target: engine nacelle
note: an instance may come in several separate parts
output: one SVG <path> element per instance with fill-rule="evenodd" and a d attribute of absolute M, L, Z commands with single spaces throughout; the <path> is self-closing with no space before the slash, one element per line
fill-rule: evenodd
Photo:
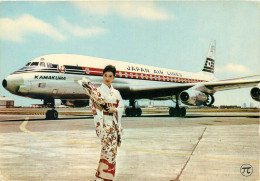
<path fill-rule="evenodd" d="M 214 97 L 210 94 L 206 94 L 200 91 L 194 90 L 188 90 L 181 92 L 180 97 L 181 102 L 187 105 L 199 106 L 202 105 L 209 106 L 213 104 L 214 102 Z"/>
<path fill-rule="evenodd" d="M 89 105 L 89 100 L 62 100 L 62 104 L 70 107 L 85 107 Z"/>
<path fill-rule="evenodd" d="M 253 87 L 250 92 L 251 97 L 256 101 L 259 101 L 260 103 L 260 86 L 256 87 Z"/>

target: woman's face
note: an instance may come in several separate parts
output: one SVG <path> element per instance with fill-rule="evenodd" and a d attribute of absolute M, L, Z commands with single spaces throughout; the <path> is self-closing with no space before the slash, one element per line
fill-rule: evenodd
<path fill-rule="evenodd" d="M 111 83 L 112 83 L 115 77 L 114 76 L 112 72 L 105 72 L 103 75 L 103 80 L 105 84 L 109 87 L 111 87 Z"/>

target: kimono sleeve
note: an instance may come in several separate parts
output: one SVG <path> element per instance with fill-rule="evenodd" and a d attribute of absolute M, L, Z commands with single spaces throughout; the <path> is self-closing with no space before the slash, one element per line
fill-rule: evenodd
<path fill-rule="evenodd" d="M 116 99 L 119 101 L 118 106 L 116 109 L 117 110 L 117 114 L 115 116 L 114 114 L 116 121 L 117 119 L 117 123 L 120 128 L 121 128 L 121 121 L 124 109 L 124 103 L 122 98 L 119 92 L 120 91 L 116 91 Z"/>
<path fill-rule="evenodd" d="M 99 138 L 101 138 L 103 135 L 103 111 L 97 108 L 96 107 L 92 99 L 91 101 L 92 105 L 91 108 L 94 118 L 94 124 L 96 129 L 96 133 Z"/>

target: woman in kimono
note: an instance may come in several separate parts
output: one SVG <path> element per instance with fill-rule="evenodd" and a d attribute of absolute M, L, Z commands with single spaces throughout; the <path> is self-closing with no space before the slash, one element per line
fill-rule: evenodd
<path fill-rule="evenodd" d="M 124 105 L 120 94 L 118 90 L 114 89 L 111 84 L 115 78 L 116 72 L 116 68 L 111 65 L 107 65 L 103 71 L 103 79 L 104 83 L 96 90 L 100 93 L 106 104 L 105 108 L 100 106 L 92 100 L 92 108 L 96 130 L 96 134 L 101 140 L 101 154 L 98 168 L 96 174 L 96 181 L 111 181 L 114 179 L 115 175 L 116 162 L 117 148 L 121 143 L 121 131 L 122 133 L 121 124 L 121 119 L 124 107 Z"/>

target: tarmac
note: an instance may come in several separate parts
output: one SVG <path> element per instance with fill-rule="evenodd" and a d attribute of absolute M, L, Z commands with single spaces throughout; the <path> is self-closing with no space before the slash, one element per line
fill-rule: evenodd
<path fill-rule="evenodd" d="M 183 118 L 170 117 L 164 114 L 147 114 L 141 117 L 123 117 L 122 123 L 124 131 L 122 146 L 118 148 L 116 176 L 114 181 L 191 181 L 218 180 L 253 181 L 260 180 L 259 168 L 260 158 L 259 113 L 220 113 L 212 112 L 210 113 L 188 113 L 187 117 Z M 61 115 L 58 120 L 45 120 L 43 115 L 16 115 L 0 114 L 0 181 L 66 181 L 94 181 L 100 154 L 100 143 L 95 133 L 92 115 Z"/>

